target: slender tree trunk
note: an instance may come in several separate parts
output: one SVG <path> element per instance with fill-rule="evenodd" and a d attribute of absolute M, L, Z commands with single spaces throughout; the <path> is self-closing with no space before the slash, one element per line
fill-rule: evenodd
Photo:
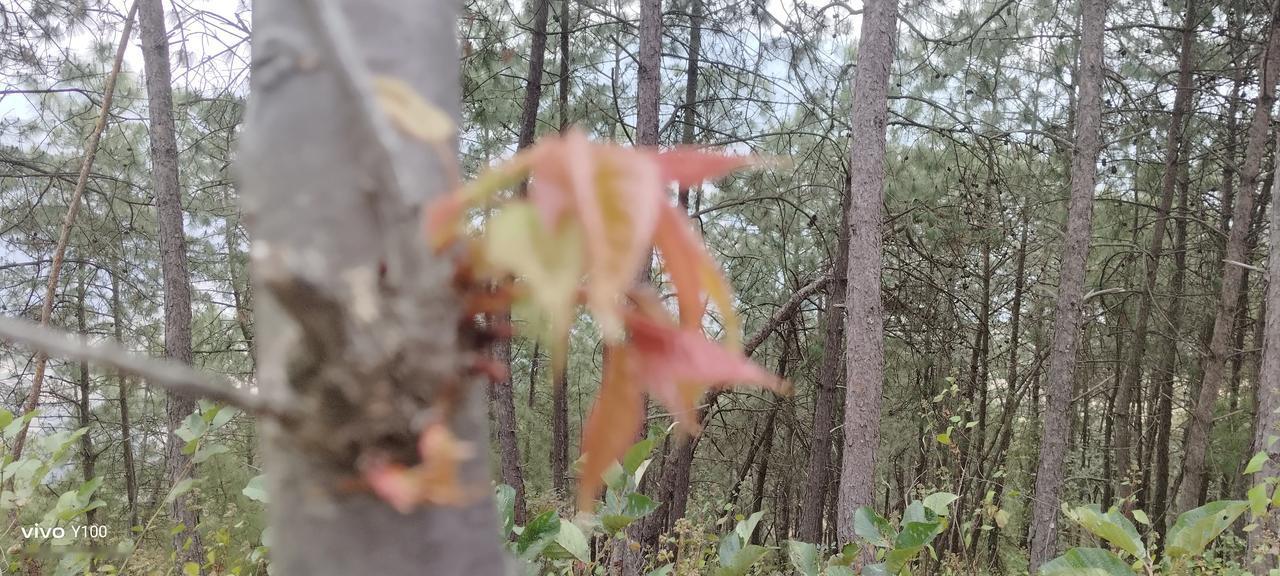
<path fill-rule="evenodd" d="M 692 0 L 690 8 L 690 21 L 689 44 L 687 56 L 687 70 L 684 105 L 682 109 L 683 130 L 682 135 L 682 142 L 685 146 L 694 144 L 695 139 L 695 130 L 698 114 L 698 104 L 699 70 L 701 47 L 701 32 L 703 16 L 703 9 L 702 0 Z M 678 204 L 687 211 L 689 204 L 689 188 L 681 188 L 678 193 Z"/>
<path fill-rule="evenodd" d="M 1094 190 L 1097 176 L 1096 161 L 1100 149 L 1101 93 L 1103 70 L 1103 37 L 1108 0 L 1082 0 L 1082 35 L 1078 71 L 1078 90 L 1074 150 L 1072 155 L 1071 190 L 1055 314 L 1053 340 L 1046 388 L 1047 404 L 1044 410 L 1039 462 L 1034 492 L 1030 542 L 1030 567 L 1033 574 L 1057 553 L 1058 498 L 1064 480 L 1067 440 L 1071 426 L 1069 414 L 1082 320 L 1082 304 L 1087 258 L 1090 242 Z"/>
<path fill-rule="evenodd" d="M 298 413 L 286 427 L 264 421 L 265 459 L 271 495 L 268 520 L 273 532 L 271 573 L 286 576 L 345 576 L 351 574 L 461 576 L 499 576 L 508 573 L 490 496 L 482 385 L 465 374 L 464 359 L 484 352 L 455 328 L 463 323 L 462 304 L 451 287 L 453 265 L 425 250 L 417 206 L 457 184 L 448 177 L 455 158 L 424 142 L 399 136 L 378 112 L 367 77 L 375 73 L 400 78 L 450 117 L 458 118 L 459 92 L 456 18 L 462 4 L 455 0 L 334 2 L 329 0 L 272 0 L 254 5 L 254 66 L 247 121 L 238 158 L 246 216 L 255 242 L 253 268 L 257 289 L 259 385 L 263 395 L 295 406 Z M 459 463 L 460 485 L 483 488 L 459 506 L 423 505 L 403 514 L 367 492 L 344 490 L 344 480 L 359 474 L 361 460 L 379 456 L 414 465 L 424 415 L 442 419 L 459 439 L 475 447 L 476 456 Z"/>
<path fill-rule="evenodd" d="M 662 0 L 640 0 L 640 19 L 638 32 L 639 38 L 637 82 L 637 109 L 636 144 L 640 146 L 657 146 L 659 142 L 659 103 L 660 93 L 663 25 L 662 18 Z"/>
<path fill-rule="evenodd" d="M 1114 438 L 1114 471 L 1112 483 L 1120 499 L 1128 498 L 1137 484 L 1131 477 L 1131 448 L 1135 427 L 1131 417 L 1130 405 L 1134 396 L 1141 385 L 1148 333 L 1148 325 L 1157 285 L 1158 272 L 1163 252 L 1167 223 L 1176 191 L 1177 177 L 1182 160 L 1183 136 L 1192 99 L 1193 62 L 1197 17 L 1196 0 L 1190 0 L 1186 5 L 1178 64 L 1178 77 L 1174 102 L 1167 135 L 1165 157 L 1155 223 L 1147 256 L 1144 260 L 1145 277 L 1140 296 L 1127 360 L 1121 367 L 1121 378 L 1115 403 Z"/>
<path fill-rule="evenodd" d="M 552 429 L 552 442 L 551 465 L 553 488 L 558 496 L 563 497 L 568 495 L 570 478 L 569 469 L 569 434 L 567 389 L 568 385 L 567 366 L 565 371 L 558 378 L 553 390 L 552 415 L 553 424 Z"/>
<path fill-rule="evenodd" d="M 1269 456 L 1260 472 L 1252 476 L 1256 481 L 1280 476 L 1280 444 L 1275 439 L 1280 433 L 1280 179 L 1273 179 L 1271 191 L 1269 258 L 1266 274 L 1262 348 L 1256 388 L 1256 399 L 1253 452 L 1266 452 Z M 1262 519 L 1259 526 L 1248 534 L 1248 558 L 1257 560 L 1250 567 L 1255 575 L 1262 576 L 1277 568 L 1277 557 L 1272 551 L 1271 543 L 1280 529 L 1277 524 L 1276 514 L 1273 510 Z M 1280 151 L 1278 151 L 1275 166 L 1280 166 Z"/>
<path fill-rule="evenodd" d="M 846 192 L 842 194 L 840 222 L 832 267 L 833 280 L 827 285 L 826 305 L 823 312 L 823 358 L 819 370 L 813 416 L 813 431 L 803 484 L 803 499 L 807 502 L 826 502 L 826 492 L 831 474 L 832 431 L 836 426 L 839 382 L 844 355 L 845 304 L 850 232 L 849 224 L 850 195 L 847 191 L 850 179 L 846 178 Z M 816 506 L 801 506 L 796 538 L 804 542 L 819 543 L 823 530 L 823 508 Z"/>
<path fill-rule="evenodd" d="M 1268 30 L 1268 40 L 1260 59 L 1259 95 L 1248 133 L 1239 191 L 1236 198 L 1222 268 L 1222 280 L 1213 328 L 1198 396 L 1195 400 L 1188 426 L 1182 471 L 1182 481 L 1178 495 L 1179 510 L 1188 510 L 1200 504 L 1204 487 L 1205 459 L 1209 435 L 1213 425 L 1214 407 L 1226 373 L 1243 270 L 1239 263 L 1247 264 L 1246 239 L 1253 213 L 1254 197 L 1266 145 L 1276 84 L 1280 71 L 1280 23 L 1274 20 L 1278 15 L 1274 15 Z"/>
<path fill-rule="evenodd" d="M 138 490 L 133 448 L 133 438 L 129 405 L 129 378 L 122 372 L 117 372 L 118 406 L 120 417 L 120 426 L 122 453 L 122 462 L 126 493 L 127 511 L 130 528 L 138 525 Z M 111 274 L 111 309 L 113 328 L 113 336 L 117 344 L 124 346 L 124 310 L 121 303 L 119 278 L 123 269 L 123 258 L 119 258 Z"/>
<path fill-rule="evenodd" d="M 184 364 L 192 364 L 191 309 L 191 288 L 186 251 L 172 92 L 168 39 L 162 0 L 139 0 L 139 24 L 142 43 L 148 100 L 151 169 L 157 209 L 161 266 L 164 288 L 164 355 Z M 175 432 L 195 409 L 195 400 L 168 394 L 166 398 L 167 437 L 166 476 L 171 487 L 196 476 L 196 466 L 190 455 L 183 452 L 184 442 Z M 183 494 L 173 499 L 169 517 L 179 529 L 172 538 L 179 567 L 187 563 L 204 564 L 204 553 L 198 526 L 200 520 L 191 494 Z"/>
<path fill-rule="evenodd" d="M 82 361 L 79 364 L 78 390 L 79 394 L 78 403 L 78 416 L 80 429 L 90 429 L 92 425 L 91 386 L 90 372 L 88 362 Z M 97 476 L 96 471 L 96 454 L 94 446 L 92 433 L 85 433 L 80 440 L 80 446 L 83 477 L 86 483 Z M 76 314 L 77 330 L 78 334 L 87 334 L 86 307 L 86 292 L 85 281 L 83 277 L 78 280 L 77 295 L 77 309 Z M 97 521 L 97 509 L 87 511 L 85 520 L 88 525 L 95 525 Z"/>
<path fill-rule="evenodd" d="M 561 4 L 559 16 L 560 29 L 559 42 L 558 105 L 559 130 L 563 132 L 568 128 L 569 123 L 570 58 L 570 0 L 561 0 Z"/>
<path fill-rule="evenodd" d="M 881 300 L 881 232 L 885 169 L 885 155 L 889 81 L 895 54 L 898 0 L 868 0 L 865 4 L 858 50 L 858 65 L 853 87 L 851 128 L 849 232 L 846 297 L 846 386 L 842 458 L 837 509 L 837 539 L 843 542 L 854 542 L 853 519 L 857 507 L 874 505 L 877 451 L 879 436 L 884 364 L 883 310 Z"/>
<path fill-rule="evenodd" d="M 114 95 L 114 89 L 132 30 L 134 17 L 138 9 L 138 2 L 134 1 L 125 19 L 110 72 L 105 80 L 103 96 L 96 123 L 85 146 L 85 152 L 75 186 L 70 197 L 53 256 L 39 319 L 40 325 L 45 326 L 50 324 L 61 271 L 71 232 L 79 212 L 82 197 L 94 163 L 102 135 L 106 128 Z M 22 408 L 24 414 L 34 411 L 38 407 L 49 355 L 38 350 L 34 357 L 34 370 L 31 387 Z M 22 424 L 14 440 L 12 451 L 13 460 L 21 459 L 29 429 L 29 422 Z"/>

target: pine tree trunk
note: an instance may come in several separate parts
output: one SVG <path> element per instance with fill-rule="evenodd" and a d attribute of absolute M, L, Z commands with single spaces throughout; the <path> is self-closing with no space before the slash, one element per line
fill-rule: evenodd
<path fill-rule="evenodd" d="M 77 386 L 79 394 L 78 403 L 78 411 L 79 427 L 89 430 L 92 425 L 91 384 L 90 371 L 88 362 L 82 361 L 78 365 L 79 370 Z M 84 481 L 89 483 L 96 475 L 96 454 L 93 441 L 93 434 L 89 432 L 81 436 L 80 440 L 81 462 Z M 85 281 L 83 277 L 78 280 L 76 320 L 78 334 L 88 334 L 88 329 L 86 318 L 86 292 Z M 97 509 L 91 509 L 86 514 L 85 520 L 87 525 L 97 525 Z"/>
<path fill-rule="evenodd" d="M 148 101 L 151 170 L 156 203 L 161 266 L 164 288 L 164 347 L 166 356 L 181 363 L 192 364 L 191 307 L 191 291 L 181 199 L 168 41 L 162 0 L 139 0 L 139 25 L 143 51 Z M 185 443 L 175 432 L 195 409 L 195 400 L 166 394 L 167 443 L 166 476 L 169 486 L 176 486 L 185 479 L 196 477 L 196 466 L 190 455 L 182 453 Z M 173 543 L 179 568 L 187 563 L 204 564 L 204 552 L 198 528 L 199 518 L 193 497 L 189 493 L 174 497 L 169 517 L 180 530 L 173 535 Z"/>
<path fill-rule="evenodd" d="M 824 502 L 831 472 L 832 432 L 838 420 L 836 412 L 838 400 L 837 396 L 844 359 L 845 303 L 849 246 L 849 225 L 850 193 L 842 194 L 840 222 L 832 271 L 833 279 L 827 286 L 826 305 L 823 312 L 823 356 L 819 371 L 813 411 L 813 431 L 803 484 L 803 499 L 807 502 Z M 796 538 L 802 542 L 816 543 L 820 541 L 823 530 L 823 508 L 816 506 L 801 506 Z"/>
<path fill-rule="evenodd" d="M 299 413 L 288 426 L 263 422 L 272 533 L 272 573 L 287 576 L 346 576 L 351 574 L 461 576 L 501 576 L 508 573 L 490 490 L 482 383 L 465 376 L 465 360 L 483 352 L 458 336 L 461 304 L 451 288 L 452 264 L 427 250 L 418 213 L 421 202 L 448 190 L 452 153 L 440 158 L 429 144 L 397 135 L 384 121 L 368 93 L 368 72 L 399 78 L 452 118 L 458 117 L 459 92 L 456 18 L 462 4 L 454 0 L 337 2 L 329 0 L 274 0 L 255 4 L 252 87 L 239 161 L 245 214 L 254 242 L 259 387 L 266 397 L 295 406 Z M 457 437 L 473 446 L 477 456 L 460 463 L 461 485 L 477 491 L 460 506 L 424 505 L 404 514 L 366 492 L 347 489 L 365 459 L 380 456 L 412 465 L 423 419 L 442 418 Z"/>
<path fill-rule="evenodd" d="M 1226 375 L 1243 271 L 1239 263 L 1247 264 L 1246 239 L 1253 214 L 1254 197 L 1267 140 L 1272 106 L 1275 100 L 1275 84 L 1280 75 L 1280 22 L 1272 20 L 1269 28 L 1267 44 L 1260 58 L 1259 97 L 1248 132 L 1244 163 L 1241 168 L 1240 185 L 1233 209 L 1230 230 L 1227 237 L 1220 292 L 1207 356 L 1203 361 L 1203 376 L 1188 424 L 1182 471 L 1182 480 L 1177 501 L 1179 510 L 1188 510 L 1200 505 L 1205 484 L 1205 460 L 1209 436 L 1212 428 L 1215 404 Z"/>
<path fill-rule="evenodd" d="M 1256 479 L 1280 477 L 1280 444 L 1274 441 L 1280 433 L 1280 179 L 1274 179 L 1271 188 L 1269 259 L 1266 270 L 1265 309 L 1261 357 L 1256 388 L 1256 399 L 1253 452 L 1266 452 L 1269 457 L 1265 462 L 1261 471 L 1252 477 Z M 1280 530 L 1275 511 L 1271 511 L 1260 521 L 1260 525 L 1248 534 L 1248 553 L 1246 557 L 1260 560 L 1249 566 L 1255 575 L 1264 576 L 1277 567 L 1277 556 L 1271 552 L 1271 541 Z M 1278 152 L 1275 166 L 1280 166 L 1280 152 Z"/>
<path fill-rule="evenodd" d="M 858 50 L 858 63 L 853 88 L 851 129 L 849 233 L 846 295 L 845 299 L 846 379 L 842 456 L 837 505 L 837 540 L 843 542 L 854 542 L 853 519 L 857 508 L 874 504 L 884 365 L 883 310 L 881 300 L 881 238 L 889 80 L 895 52 L 898 0 L 868 0 L 865 4 Z"/>
<path fill-rule="evenodd" d="M 133 448 L 133 440 L 129 401 L 129 378 L 122 372 L 118 372 L 116 376 L 118 392 L 117 400 L 120 419 L 120 427 L 123 470 L 128 519 L 130 528 L 138 525 L 138 490 Z M 111 282 L 111 312 L 113 327 L 113 337 L 117 344 L 124 346 L 124 310 L 121 303 L 119 278 L 123 267 L 122 259 L 118 259 L 110 272 Z"/>
<path fill-rule="evenodd" d="M 1122 499 L 1131 495 L 1137 482 L 1130 478 L 1132 459 L 1132 444 L 1136 427 L 1131 416 L 1130 405 L 1141 385 L 1148 333 L 1148 325 L 1153 305 L 1160 263 L 1162 257 L 1168 219 L 1176 191 L 1177 176 L 1180 172 L 1185 126 L 1191 103 L 1193 74 L 1192 66 L 1197 19 L 1197 8 L 1195 0 L 1190 0 L 1186 5 L 1178 64 L 1178 77 L 1172 113 L 1167 133 L 1165 156 L 1155 223 L 1147 256 L 1144 260 L 1145 277 L 1137 308 L 1127 361 L 1121 366 L 1122 374 L 1116 396 L 1114 419 L 1114 473 L 1111 479 L 1116 494 Z"/>
<path fill-rule="evenodd" d="M 1062 249 L 1062 265 L 1054 317 L 1054 330 L 1050 354 L 1039 462 L 1034 492 L 1030 542 L 1030 567 L 1033 574 L 1057 553 L 1059 495 L 1064 480 L 1067 443 L 1071 427 L 1069 411 L 1075 380 L 1076 356 L 1083 318 L 1082 305 L 1087 258 L 1090 242 L 1094 190 L 1097 176 L 1096 160 L 1100 149 L 1101 91 L 1103 72 L 1103 38 L 1108 0 L 1082 0 L 1082 38 L 1079 57 L 1075 138 L 1071 172 L 1071 189 L 1064 243 Z"/>

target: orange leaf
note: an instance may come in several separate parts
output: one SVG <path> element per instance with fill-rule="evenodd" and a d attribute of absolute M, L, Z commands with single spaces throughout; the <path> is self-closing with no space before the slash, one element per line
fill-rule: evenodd
<path fill-rule="evenodd" d="M 704 292 L 720 311 L 728 345 L 735 349 L 740 348 L 741 328 L 740 320 L 732 304 L 732 292 L 718 265 L 706 250 L 705 245 L 686 217 L 675 206 L 665 205 L 660 215 L 654 243 L 662 255 L 664 266 L 675 288 L 679 304 L 681 325 L 687 329 L 700 329 L 702 317 L 706 309 Z"/>
<path fill-rule="evenodd" d="M 583 450 L 584 454 L 578 493 L 578 508 L 583 511 L 591 511 L 602 482 L 602 476 L 611 464 L 623 456 L 635 440 L 643 422 L 643 403 L 639 389 L 632 383 L 632 360 L 627 349 L 615 346 L 606 346 L 601 388 L 582 432 Z"/>
<path fill-rule="evenodd" d="M 632 365 L 636 371 L 635 378 L 643 382 L 644 387 L 678 419 L 687 432 L 697 433 L 700 425 L 694 414 L 696 403 L 706 390 L 734 385 L 748 384 L 783 392 L 787 391 L 787 384 L 736 351 L 706 339 L 700 330 L 683 329 L 633 312 L 627 316 L 627 326 L 630 336 L 628 347 L 632 355 Z"/>
<path fill-rule="evenodd" d="M 470 500 L 469 491 L 462 487 L 459 471 L 460 463 L 473 457 L 474 452 L 470 445 L 457 439 L 446 424 L 434 423 L 425 427 L 419 438 L 418 448 L 422 462 L 409 468 L 394 462 L 378 461 L 363 467 L 362 476 L 374 493 L 402 513 L 408 513 L 421 504 L 461 505 Z"/>
<path fill-rule="evenodd" d="M 690 147 L 678 147 L 671 150 L 655 154 L 664 182 L 676 182 L 679 187 L 686 188 L 699 184 L 704 181 L 718 179 L 734 171 L 754 163 L 756 159 L 750 156 L 731 156 Z"/>

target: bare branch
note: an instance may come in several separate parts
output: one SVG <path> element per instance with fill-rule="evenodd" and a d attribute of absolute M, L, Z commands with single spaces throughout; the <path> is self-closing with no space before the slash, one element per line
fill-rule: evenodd
<path fill-rule="evenodd" d="M 212 400 L 236 407 L 253 414 L 288 420 L 290 410 L 270 402 L 266 398 L 239 388 L 230 380 L 223 377 L 195 370 L 181 363 L 142 356 L 110 342 L 92 343 L 87 337 L 41 326 L 33 322 L 16 318 L 0 317 L 0 340 L 19 344 L 49 356 L 56 356 L 103 365 L 141 377 L 147 384 L 156 386 L 175 394 Z"/>

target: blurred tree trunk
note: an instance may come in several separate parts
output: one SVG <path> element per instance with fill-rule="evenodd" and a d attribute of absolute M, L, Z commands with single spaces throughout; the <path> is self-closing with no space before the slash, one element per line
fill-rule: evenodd
<path fill-rule="evenodd" d="M 1274 179 L 1271 188 L 1271 199 L 1269 261 L 1266 269 L 1265 312 L 1260 366 L 1256 383 L 1256 399 L 1253 452 L 1266 452 L 1269 456 L 1260 472 L 1251 477 L 1260 480 L 1280 476 L 1280 445 L 1275 439 L 1280 433 L 1280 179 Z M 1278 530 L 1275 511 L 1271 511 L 1260 520 L 1261 525 L 1248 534 L 1249 554 L 1245 557 L 1256 560 L 1250 567 L 1255 575 L 1264 576 L 1278 566 L 1271 542 Z M 1280 150 L 1275 165 L 1280 167 Z"/>
<path fill-rule="evenodd" d="M 118 394 L 117 400 L 120 419 L 120 427 L 123 470 L 128 519 L 130 528 L 138 525 L 138 490 L 133 449 L 133 441 L 129 403 L 129 378 L 121 371 L 116 374 Z M 111 312 L 113 327 L 113 337 L 117 344 L 124 346 L 124 311 L 120 296 L 120 277 L 123 271 L 123 257 L 118 257 L 110 273 L 111 283 Z"/>
<path fill-rule="evenodd" d="M 272 573 L 287 576 L 346 576 L 351 574 L 461 576 L 498 576 L 508 573 L 489 487 L 483 384 L 465 375 L 465 360 L 482 352 L 454 329 L 464 320 L 452 285 L 453 265 L 426 249 L 418 216 L 420 204 L 456 184 L 448 179 L 454 160 L 452 139 L 437 147 L 397 135 L 378 112 L 366 78 L 370 73 L 395 77 L 413 87 L 423 98 L 456 120 L 459 108 L 457 0 L 361 0 L 271 0 L 254 5 L 254 65 L 247 121 L 238 158 L 246 221 L 251 224 L 256 302 L 259 387 L 265 397 L 295 406 L 299 414 L 286 424 L 262 422 L 272 533 Z M 461 485 L 478 488 L 475 497 L 458 506 L 424 505 L 404 514 L 366 492 L 345 490 L 365 459 L 376 456 L 413 464 L 423 419 L 442 418 L 460 441 L 474 445 L 476 456 L 460 463 Z"/>
<path fill-rule="evenodd" d="M 1035 575 L 1040 566 L 1056 555 L 1060 504 L 1058 499 L 1064 479 L 1066 456 L 1071 427 L 1069 411 L 1074 388 L 1077 351 L 1083 319 L 1082 309 L 1087 257 L 1090 245 L 1094 190 L 1097 176 L 1096 162 L 1100 147 L 1104 38 L 1107 0 L 1082 0 L 1082 36 L 1078 66 L 1077 99 L 1074 146 L 1071 169 L 1071 188 L 1062 256 L 1062 264 L 1054 316 L 1054 325 L 1046 388 L 1047 402 L 1044 410 L 1039 462 L 1034 492 L 1030 540 L 1030 571 Z"/>
<path fill-rule="evenodd" d="M 77 385 L 79 394 L 78 407 L 79 428 L 89 429 L 92 425 L 91 380 L 88 361 L 80 361 L 78 367 L 79 371 Z M 80 440 L 82 473 L 85 482 L 91 481 L 96 475 L 96 456 L 92 433 L 85 433 Z M 88 329 L 86 318 L 86 293 L 85 280 L 82 275 L 78 280 L 77 291 L 76 327 L 79 334 L 88 334 Z M 97 509 L 91 509 L 86 514 L 86 525 L 97 525 Z"/>

